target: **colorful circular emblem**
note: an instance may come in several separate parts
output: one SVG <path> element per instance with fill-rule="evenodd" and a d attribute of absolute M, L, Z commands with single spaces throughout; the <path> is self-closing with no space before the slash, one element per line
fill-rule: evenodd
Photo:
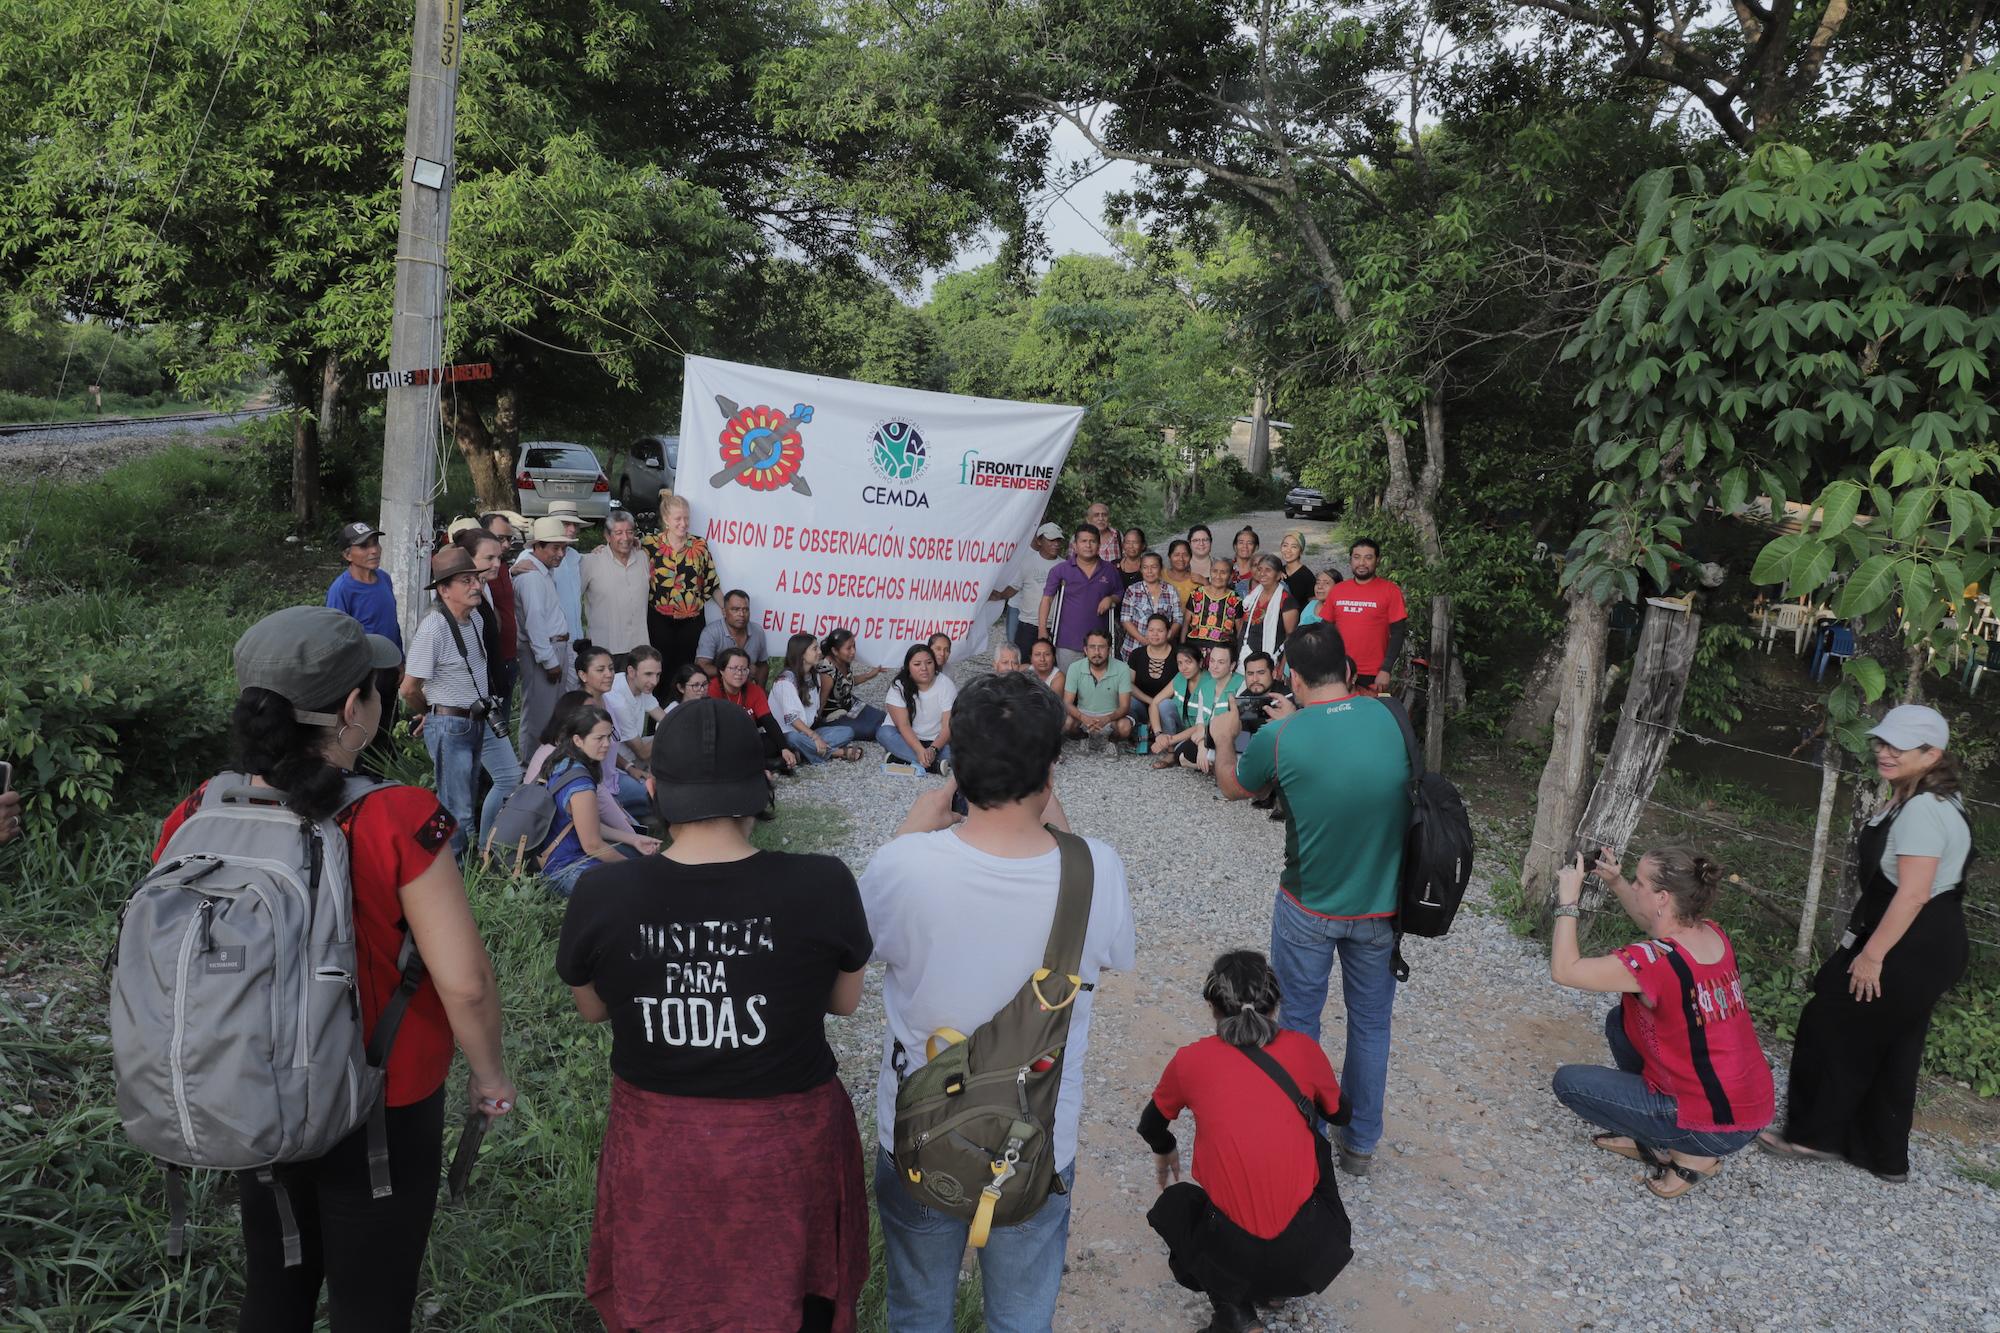
<path fill-rule="evenodd" d="M 748 465 L 734 477 L 738 483 L 758 491 L 772 491 L 789 484 L 805 458 L 803 444 L 792 417 L 781 410 L 761 405 L 739 409 L 725 424 L 720 436 L 720 457 L 725 469 L 734 469 L 747 461 Z"/>
<path fill-rule="evenodd" d="M 871 461 L 878 474 L 886 480 L 901 483 L 912 482 L 923 473 L 928 461 L 926 444 L 920 431 L 909 422 L 893 420 L 879 425 L 873 433 Z"/>

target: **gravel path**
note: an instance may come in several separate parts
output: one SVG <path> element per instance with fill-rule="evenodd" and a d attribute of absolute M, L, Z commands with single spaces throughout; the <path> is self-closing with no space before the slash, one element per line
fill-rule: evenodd
<path fill-rule="evenodd" d="M 2000 1194 L 1957 1175 L 1955 1144 L 1920 1135 L 1913 1149 L 1913 1183 L 1891 1187 L 1844 1166 L 1792 1165 L 1750 1150 L 1731 1160 L 1721 1176 L 1680 1201 L 1658 1201 L 1643 1189 L 1639 1167 L 1590 1148 L 1586 1130 L 1547 1090 L 1557 1063 L 1604 1060 L 1600 1019 L 1611 1000 L 1556 988 L 1534 943 L 1514 937 L 1488 906 L 1487 886 L 1500 867 L 1488 858 L 1451 936 L 1409 946 L 1413 977 L 1398 999 L 1385 1140 L 1369 1179 L 1340 1178 L 1354 1228 L 1356 1260 L 1323 1297 L 1291 1303 L 1270 1320 L 1270 1329 L 1899 1329 L 2000 1331 Z M 1104 978 L 1095 1009 L 1068 1270 L 1057 1327 L 1078 1330 L 1174 1330 L 1205 1325 L 1207 1302 L 1172 1284 L 1161 1247 L 1142 1218 L 1153 1194 L 1151 1159 L 1132 1126 L 1170 1052 L 1210 1031 L 1198 987 L 1212 957 L 1227 947 L 1266 947 L 1282 834 L 1263 812 L 1217 799 L 1212 783 L 1184 771 L 1155 772 L 1138 756 L 1068 752 L 1058 771 L 1058 790 L 1077 830 L 1109 841 L 1126 859 L 1140 936 L 1137 970 Z M 859 873 L 927 780 L 888 775 L 873 761 L 818 769 L 783 788 L 786 798 L 842 805 L 852 822 L 842 854 Z M 830 1026 L 845 1081 L 869 1120 L 881 1029 L 879 983 L 872 973 L 860 1013 Z M 1337 1069 L 1344 1021 L 1335 985 L 1324 1036 Z M 955 660 L 951 674 L 966 680 L 978 666 Z"/>

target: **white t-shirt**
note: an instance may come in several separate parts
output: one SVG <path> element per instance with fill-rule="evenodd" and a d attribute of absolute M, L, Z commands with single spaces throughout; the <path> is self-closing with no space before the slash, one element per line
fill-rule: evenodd
<path fill-rule="evenodd" d="M 1008 603 L 1022 616 L 1032 624 L 1039 615 L 1040 603 L 1050 570 L 1062 561 L 1058 558 L 1044 557 L 1030 545 L 1024 544 L 1013 571 L 1007 575 L 1001 586 L 1013 586 L 1018 589 Z"/>
<path fill-rule="evenodd" d="M 929 690 L 920 690 L 912 714 L 912 728 L 920 739 L 929 742 L 935 740 L 942 728 L 943 716 L 954 704 L 958 686 L 947 676 L 940 673 Z M 892 683 L 885 697 L 885 706 L 911 707 L 905 699 L 900 684 Z"/>
<path fill-rule="evenodd" d="M 923 1065 L 926 1039 L 946 1026 L 968 1035 L 1006 1004 L 1041 964 L 1058 897 L 1060 852 L 1019 859 L 994 856 L 967 845 L 953 830 L 899 836 L 878 850 L 859 882 L 876 960 L 884 963 L 883 996 L 887 1027 L 878 1082 L 877 1133 L 883 1149 L 892 1149 L 897 1077 L 891 1063 L 895 1043 L 901 1042 L 911 1071 Z M 1102 969 L 1127 970 L 1135 964 L 1135 929 L 1122 860 L 1108 844 L 1087 838 L 1093 865 L 1092 901 L 1081 962 L 1082 980 L 1093 987 Z M 1073 1005 L 1054 1124 L 1054 1162 L 1060 1171 L 1075 1161 L 1094 991 L 1085 990 Z"/>
<path fill-rule="evenodd" d="M 651 711 L 659 707 L 656 697 L 650 693 L 633 695 L 627 674 L 619 673 L 604 698 L 605 707 L 612 720 L 615 735 L 620 743 L 643 737 L 645 720 Z"/>
<path fill-rule="evenodd" d="M 790 729 L 810 727 L 818 714 L 821 694 L 816 687 L 802 697 L 794 678 L 788 672 L 772 685 L 767 699 L 770 709 L 782 728 Z"/>

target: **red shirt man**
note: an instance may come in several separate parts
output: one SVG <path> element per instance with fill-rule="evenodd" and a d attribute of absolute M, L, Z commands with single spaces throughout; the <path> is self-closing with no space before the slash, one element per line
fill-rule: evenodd
<path fill-rule="evenodd" d="M 1386 692 L 1392 685 L 1392 668 L 1401 656 L 1407 628 L 1407 611 L 1402 591 L 1394 582 L 1376 576 L 1380 549 L 1374 540 L 1362 537 L 1350 549 L 1351 578 L 1335 585 L 1320 607 L 1320 617 L 1338 628 L 1355 667 L 1355 687 L 1371 694 Z"/>

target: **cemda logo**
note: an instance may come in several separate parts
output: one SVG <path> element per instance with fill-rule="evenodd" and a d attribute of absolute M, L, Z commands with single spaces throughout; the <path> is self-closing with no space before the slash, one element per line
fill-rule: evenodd
<path fill-rule="evenodd" d="M 1056 467 L 985 459 L 974 449 L 962 453 L 959 484 L 981 487 L 1046 491 L 1051 490 L 1056 474 Z"/>
<path fill-rule="evenodd" d="M 894 507 L 929 508 L 928 496 L 916 485 L 928 466 L 928 447 L 920 428 L 907 420 L 889 420 L 878 424 L 870 438 L 870 461 L 874 471 L 887 485 L 867 485 L 862 488 L 862 499 L 867 503 Z"/>

